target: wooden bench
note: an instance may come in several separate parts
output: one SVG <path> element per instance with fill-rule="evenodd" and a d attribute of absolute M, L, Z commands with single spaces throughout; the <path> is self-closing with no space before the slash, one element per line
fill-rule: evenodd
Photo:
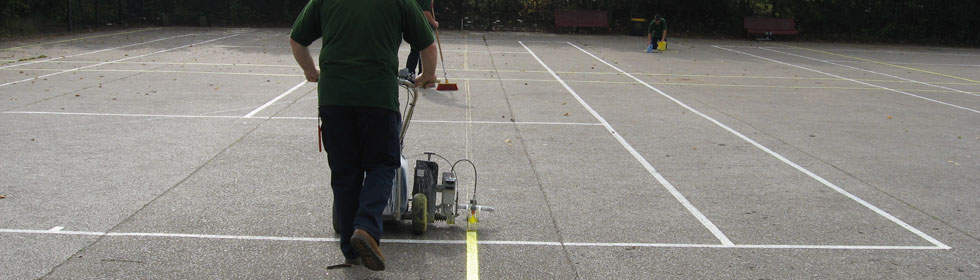
<path fill-rule="evenodd" d="M 767 38 L 773 35 L 798 35 L 799 31 L 796 27 L 795 20 L 788 18 L 765 17 L 761 16 L 748 16 L 743 18 L 743 26 L 747 35 L 763 35 Z"/>
<path fill-rule="evenodd" d="M 588 27 L 609 28 L 610 26 L 608 19 L 608 14 L 606 11 L 590 10 L 572 10 L 556 9 L 554 15 L 556 28 L 565 27 Z"/>

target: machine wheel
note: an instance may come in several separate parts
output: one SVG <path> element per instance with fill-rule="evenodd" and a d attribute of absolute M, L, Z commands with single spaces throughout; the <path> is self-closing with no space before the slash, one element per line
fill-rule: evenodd
<path fill-rule="evenodd" d="M 420 235 L 424 233 L 427 229 L 428 221 L 427 197 L 422 193 L 418 193 L 413 196 L 412 203 L 412 212 L 411 216 L 412 224 L 412 233 L 416 235 Z"/>
<path fill-rule="evenodd" d="M 332 208 L 332 223 L 334 230 L 335 234 L 341 234 L 340 230 L 339 219 L 338 219 L 336 207 L 332 205 L 331 210 Z"/>

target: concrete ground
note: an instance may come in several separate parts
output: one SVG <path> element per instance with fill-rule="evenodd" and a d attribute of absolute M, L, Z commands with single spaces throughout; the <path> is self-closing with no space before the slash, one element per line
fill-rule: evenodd
<path fill-rule="evenodd" d="M 371 272 L 363 268 L 325 269 L 343 261 L 331 226 L 329 176 L 325 153 L 317 153 L 316 84 L 306 84 L 289 51 L 287 29 L 223 29 L 149 28 L 0 43 L 0 223 L 0 275 L 1 279 L 124 278 L 280 278 L 497 279 L 784 279 L 788 278 L 875 279 L 979 279 L 980 267 L 980 50 L 931 47 L 672 39 L 664 53 L 644 53 L 645 38 L 622 36 L 586 36 L 522 33 L 442 32 L 446 73 L 459 92 L 422 90 L 404 152 L 411 162 L 430 150 L 451 159 L 469 158 L 476 164 L 479 176 L 478 200 L 498 210 L 481 216 L 477 246 L 468 246 L 462 217 L 456 225 L 437 224 L 422 236 L 411 235 L 409 222 L 387 223 L 382 248 L 389 262 L 386 272 Z M 463 167 L 458 175 L 464 198 L 472 194 L 473 172 Z"/>

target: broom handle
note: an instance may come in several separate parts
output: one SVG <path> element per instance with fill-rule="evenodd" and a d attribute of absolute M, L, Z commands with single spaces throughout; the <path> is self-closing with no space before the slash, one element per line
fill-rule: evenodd
<path fill-rule="evenodd" d="M 444 71 L 444 79 L 446 83 L 448 83 L 448 79 L 446 77 L 446 73 L 445 62 L 441 48 L 441 42 L 439 38 L 439 34 L 438 29 L 435 30 L 437 41 L 437 45 L 439 50 L 442 67 Z"/>

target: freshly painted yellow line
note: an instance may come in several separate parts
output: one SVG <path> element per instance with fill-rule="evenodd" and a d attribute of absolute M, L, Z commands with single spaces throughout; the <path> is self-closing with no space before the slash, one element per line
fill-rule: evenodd
<path fill-rule="evenodd" d="M 980 84 L 980 81 L 970 79 L 947 74 L 910 67 L 904 66 L 883 62 L 852 56 L 845 55 L 841 54 L 813 49 L 782 44 L 775 44 L 782 46 L 792 48 L 800 49 L 820 53 L 848 58 L 869 62 L 893 67 L 921 72 L 960 80 L 967 81 L 977 84 Z"/>
<path fill-rule="evenodd" d="M 144 29 L 122 32 L 118 33 L 106 34 L 94 36 L 64 40 L 60 41 L 50 42 L 38 44 L 22 46 L 12 47 L 1 49 L 0 50 L 1 51 L 30 47 L 61 43 L 69 42 L 73 41 L 89 39 L 104 37 L 118 35 L 133 33 L 148 31 L 152 30 L 161 29 L 159 28 L 148 28 Z"/>
<path fill-rule="evenodd" d="M 467 275 L 466 279 L 470 280 L 474 280 L 479 279 L 479 266 L 478 247 L 478 243 L 477 232 L 474 230 L 470 231 L 467 231 L 466 235 L 467 235 L 466 247 L 467 253 Z"/>

